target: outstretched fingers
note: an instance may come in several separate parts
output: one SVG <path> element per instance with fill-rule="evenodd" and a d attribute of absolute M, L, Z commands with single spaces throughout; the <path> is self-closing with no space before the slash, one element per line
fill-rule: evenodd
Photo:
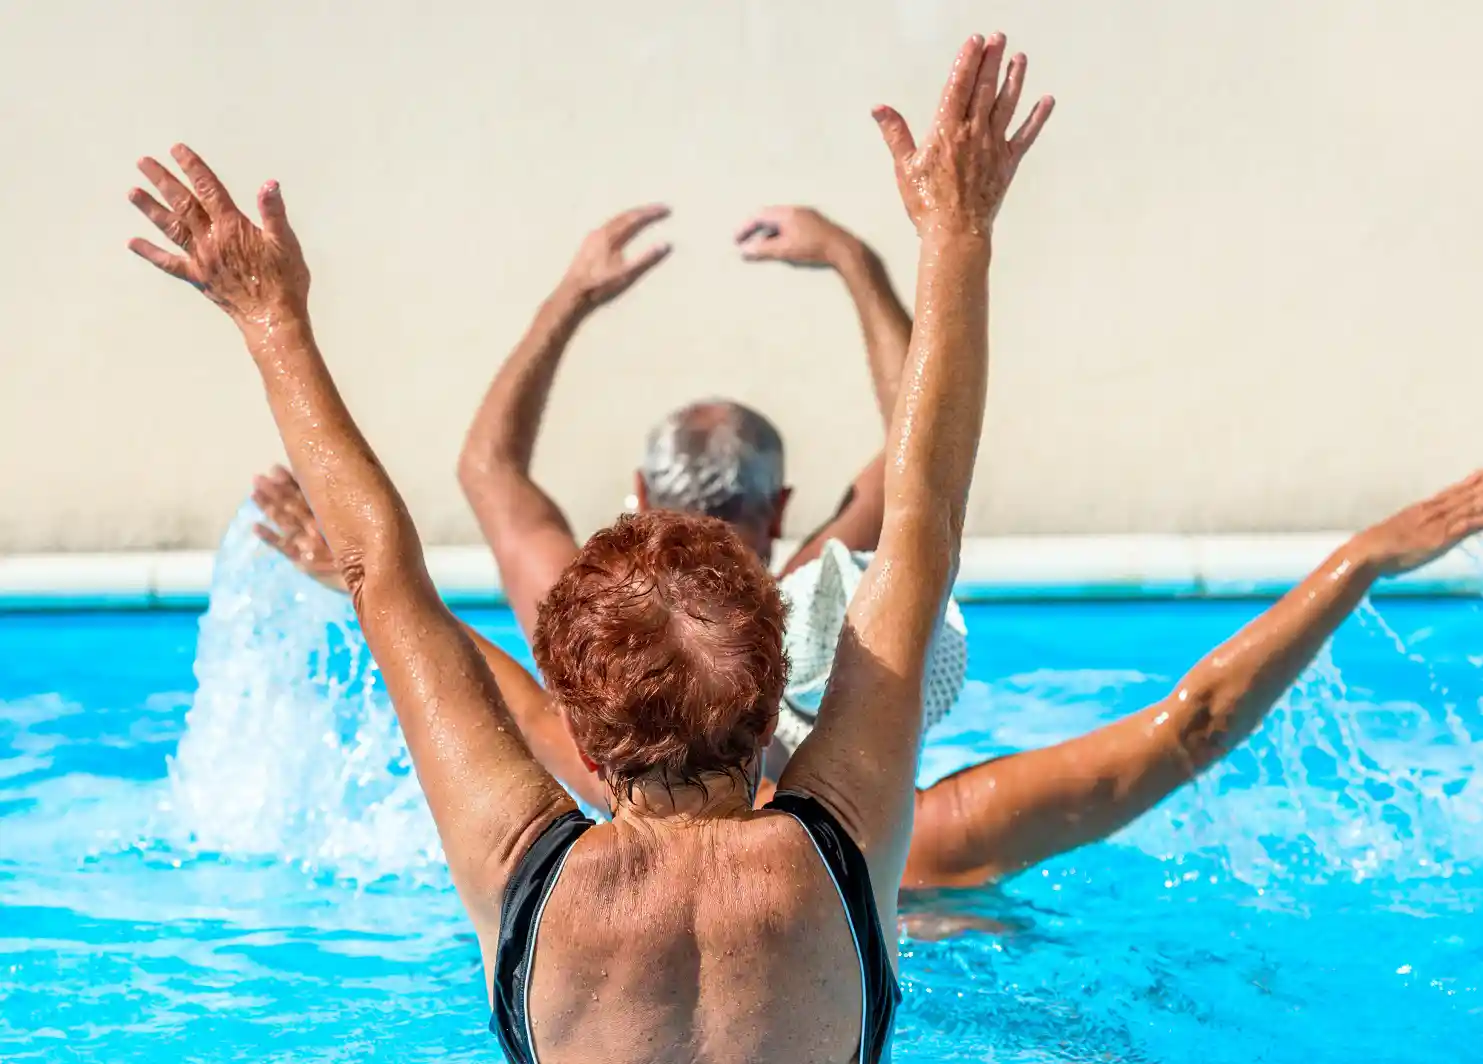
<path fill-rule="evenodd" d="M 290 473 L 281 466 L 275 466 L 268 475 L 255 477 L 254 482 L 253 500 L 270 520 L 286 529 L 290 525 L 316 525 L 315 519 L 300 489 Z"/>
<path fill-rule="evenodd" d="M 139 170 L 157 190 L 166 203 L 185 225 L 188 233 L 193 236 L 202 235 L 209 226 L 209 220 L 203 208 L 189 189 L 161 164 L 150 156 L 139 159 L 137 165 Z"/>
<path fill-rule="evenodd" d="M 882 105 L 873 110 L 872 115 L 877 123 L 887 147 L 899 167 L 916 151 L 916 144 L 905 119 L 893 108 Z"/>
<path fill-rule="evenodd" d="M 774 212 L 778 209 L 769 207 L 761 210 L 750 217 L 734 234 L 734 239 L 737 244 L 743 244 L 759 236 L 769 240 L 779 235 L 780 228 Z"/>
<path fill-rule="evenodd" d="M 1453 544 L 1483 531 L 1483 501 L 1474 500 L 1470 506 L 1459 509 L 1450 515 L 1446 531 L 1447 537 Z"/>
<path fill-rule="evenodd" d="M 1483 469 L 1473 473 L 1454 484 L 1448 491 L 1452 493 L 1465 494 L 1475 497 L 1483 495 Z"/>
<path fill-rule="evenodd" d="M 774 212 L 776 208 L 767 208 L 757 213 L 737 230 L 734 237 L 735 243 L 741 247 L 741 256 L 744 261 L 759 261 L 775 257 L 773 248 L 782 231 L 781 226 Z"/>
<path fill-rule="evenodd" d="M 130 203 L 150 220 L 164 236 L 177 246 L 183 249 L 187 248 L 191 239 L 191 231 L 184 218 L 169 209 L 144 190 L 136 187 L 129 192 L 128 196 Z"/>
<path fill-rule="evenodd" d="M 290 560 L 294 560 L 294 553 L 288 538 L 270 525 L 259 523 L 254 525 L 254 532 L 260 540 Z"/>
<path fill-rule="evenodd" d="M 1040 99 L 1010 140 L 1011 147 L 1017 156 L 1023 156 L 1034 144 L 1055 106 L 1055 99 L 1048 95 Z"/>
<path fill-rule="evenodd" d="M 625 267 L 624 276 L 627 283 L 633 283 L 664 260 L 672 252 L 672 246 L 668 243 L 660 243 L 650 247 L 641 253 L 629 259 Z"/>
<path fill-rule="evenodd" d="M 171 154 L 192 183 L 196 197 L 209 216 L 214 219 L 235 211 L 236 207 L 226 189 L 215 173 L 194 151 L 184 144 L 176 144 L 171 150 Z"/>
<path fill-rule="evenodd" d="M 669 216 L 671 208 L 662 204 L 654 204 L 627 211 L 610 220 L 604 227 L 611 241 L 620 247 L 626 244 L 644 229 Z"/>
<path fill-rule="evenodd" d="M 297 249 L 299 245 L 297 238 L 289 222 L 279 183 L 275 181 L 269 181 L 261 187 L 258 196 L 258 207 L 265 234 L 281 247 Z"/>
<path fill-rule="evenodd" d="M 1422 523 L 1439 530 L 1449 544 L 1454 544 L 1483 530 L 1483 471 L 1479 471 L 1449 486 L 1418 505 Z"/>
<path fill-rule="evenodd" d="M 1017 53 L 1010 60 L 1004 82 L 985 113 L 988 117 L 990 134 L 998 141 L 1004 139 L 1019 103 L 1027 67 L 1027 57 L 1022 53 Z"/>
<path fill-rule="evenodd" d="M 144 239 L 134 238 L 129 241 L 128 246 L 129 250 L 171 276 L 188 282 L 192 281 L 187 260 L 182 256 L 164 250 Z"/>
<path fill-rule="evenodd" d="M 985 39 L 975 33 L 960 49 L 955 60 L 939 104 L 937 123 L 940 127 L 951 127 L 965 120 L 968 116 L 985 57 Z M 999 39 L 999 46 L 1002 54 L 1003 37 L 995 34 Z"/>
<path fill-rule="evenodd" d="M 967 118 L 976 130 L 983 130 L 988 128 L 999 90 L 999 79 L 1007 40 L 1001 32 L 989 36 L 984 46 L 976 83 Z"/>

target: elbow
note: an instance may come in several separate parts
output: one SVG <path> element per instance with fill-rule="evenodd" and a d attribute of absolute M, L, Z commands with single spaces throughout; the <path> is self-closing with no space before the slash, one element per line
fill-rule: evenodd
<path fill-rule="evenodd" d="M 459 455 L 456 472 L 460 487 L 466 497 L 474 495 L 488 476 L 488 462 L 470 440 L 466 442 Z"/>
<path fill-rule="evenodd" d="M 1176 717 L 1178 745 L 1192 777 L 1200 774 L 1229 753 L 1232 747 L 1232 736 L 1227 724 L 1233 717 L 1232 709 L 1236 699 L 1234 694 L 1216 687 L 1194 684 L 1184 684 L 1170 698 L 1175 708 L 1172 712 Z M 1172 713 L 1167 710 L 1159 715 L 1166 719 Z"/>
<path fill-rule="evenodd" d="M 360 617 L 363 606 L 366 578 L 365 554 L 358 548 L 350 548 L 336 554 L 336 561 L 341 579 L 350 598 L 355 613 Z"/>
<path fill-rule="evenodd" d="M 505 471 L 519 470 L 519 461 L 500 448 L 477 443 L 471 439 L 461 451 L 457 465 L 457 479 L 465 498 L 471 502 L 489 492 L 491 483 Z"/>
<path fill-rule="evenodd" d="M 379 599 L 388 582 L 405 578 L 422 567 L 422 557 L 419 541 L 409 519 L 399 515 L 384 521 L 377 521 L 354 541 L 336 552 L 336 563 L 357 615 L 361 615 L 363 605 Z"/>

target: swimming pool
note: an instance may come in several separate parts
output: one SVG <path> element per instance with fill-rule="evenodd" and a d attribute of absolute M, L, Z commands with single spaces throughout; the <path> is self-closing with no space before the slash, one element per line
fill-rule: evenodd
<path fill-rule="evenodd" d="M 240 541 L 225 554 L 209 611 L 0 615 L 0 1060 L 410 1061 L 499 1059 L 485 1024 L 477 951 L 441 865 L 435 836 L 343 604 Z M 949 919 L 985 927 L 938 940 L 904 940 L 898 1061 L 1445 1061 L 1475 1053 L 1483 1022 L 1483 788 L 1474 769 L 1483 754 L 1483 612 L 1470 600 L 1396 600 L 1362 612 L 1245 749 L 1112 841 L 1072 854 L 999 888 L 915 898 L 907 906 L 924 934 Z M 1262 607 L 1258 602 L 1022 603 L 968 608 L 971 683 L 957 715 L 930 737 L 924 779 L 981 757 L 1065 738 L 1157 698 L 1192 661 Z M 508 647 L 519 643 L 509 614 L 482 610 L 466 617 Z"/>

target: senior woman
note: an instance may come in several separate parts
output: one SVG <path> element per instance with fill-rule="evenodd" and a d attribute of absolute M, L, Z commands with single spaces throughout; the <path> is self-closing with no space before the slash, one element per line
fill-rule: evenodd
<path fill-rule="evenodd" d="M 275 181 L 259 192 L 260 229 L 248 220 L 207 165 L 183 144 L 172 151 L 190 186 L 150 158 L 140 164 L 165 203 L 136 188 L 130 198 L 180 249 L 177 255 L 136 239 L 130 248 L 167 273 L 191 283 L 233 318 L 259 370 L 289 458 L 340 565 L 369 645 L 383 674 L 485 961 L 495 1031 L 511 1061 L 879 1061 L 887 1056 L 897 1001 L 894 943 L 888 938 L 910 838 L 926 652 L 955 566 L 986 396 L 989 230 L 1015 171 L 1052 109 L 1047 97 L 1009 134 L 1027 64 L 1014 55 L 1001 82 L 1005 40 L 973 36 L 958 53 L 931 130 L 919 146 L 896 111 L 876 110 L 906 207 L 922 239 L 916 325 L 887 450 L 885 521 L 879 548 L 854 597 L 817 727 L 789 762 L 772 805 L 754 811 L 753 798 L 785 681 L 782 600 L 765 567 L 724 523 L 666 512 L 627 517 L 590 539 L 542 605 L 535 642 L 538 662 L 582 753 L 609 787 L 613 821 L 593 826 L 524 745 L 485 660 L 435 592 L 407 509 L 341 400 L 314 340 L 307 307 L 309 273 Z"/>

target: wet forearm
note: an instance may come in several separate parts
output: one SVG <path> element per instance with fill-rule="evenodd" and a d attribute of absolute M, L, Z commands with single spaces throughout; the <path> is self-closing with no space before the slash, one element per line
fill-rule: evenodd
<path fill-rule="evenodd" d="M 523 474 L 528 473 L 542 418 L 561 357 L 586 314 L 580 295 L 564 283 L 543 303 L 524 337 L 497 373 L 484 398 L 468 434 L 460 459 L 460 473 L 467 487 L 470 478 L 481 479 L 497 468 L 513 469 Z"/>
<path fill-rule="evenodd" d="M 846 285 L 856 308 L 866 346 L 873 387 L 880 413 L 888 429 L 895 409 L 912 332 L 912 319 L 894 291 L 887 270 L 877 254 L 867 245 L 852 236 L 841 239 L 831 255 L 831 263 Z"/>
<path fill-rule="evenodd" d="M 1190 670 L 1166 703 L 1164 711 L 1174 718 L 1182 747 L 1198 771 L 1245 739 L 1308 666 L 1334 632 L 1364 598 L 1381 571 L 1378 559 L 1362 534 L 1350 540 L 1293 590 Z"/>
<path fill-rule="evenodd" d="M 899 399 L 888 436 L 885 473 L 885 520 L 882 539 L 903 529 L 903 524 L 922 525 L 922 530 L 954 540 L 961 530 L 983 420 L 988 369 L 988 268 L 990 249 L 987 236 L 930 237 L 923 239 L 917 293 L 917 314 Z"/>
<path fill-rule="evenodd" d="M 244 338 L 262 377 L 269 404 L 296 477 L 343 572 L 363 575 L 371 565 L 400 566 L 400 552 L 416 550 L 416 535 L 402 499 L 346 407 L 318 349 L 306 311 L 291 311 L 262 324 L 244 328 Z"/>

